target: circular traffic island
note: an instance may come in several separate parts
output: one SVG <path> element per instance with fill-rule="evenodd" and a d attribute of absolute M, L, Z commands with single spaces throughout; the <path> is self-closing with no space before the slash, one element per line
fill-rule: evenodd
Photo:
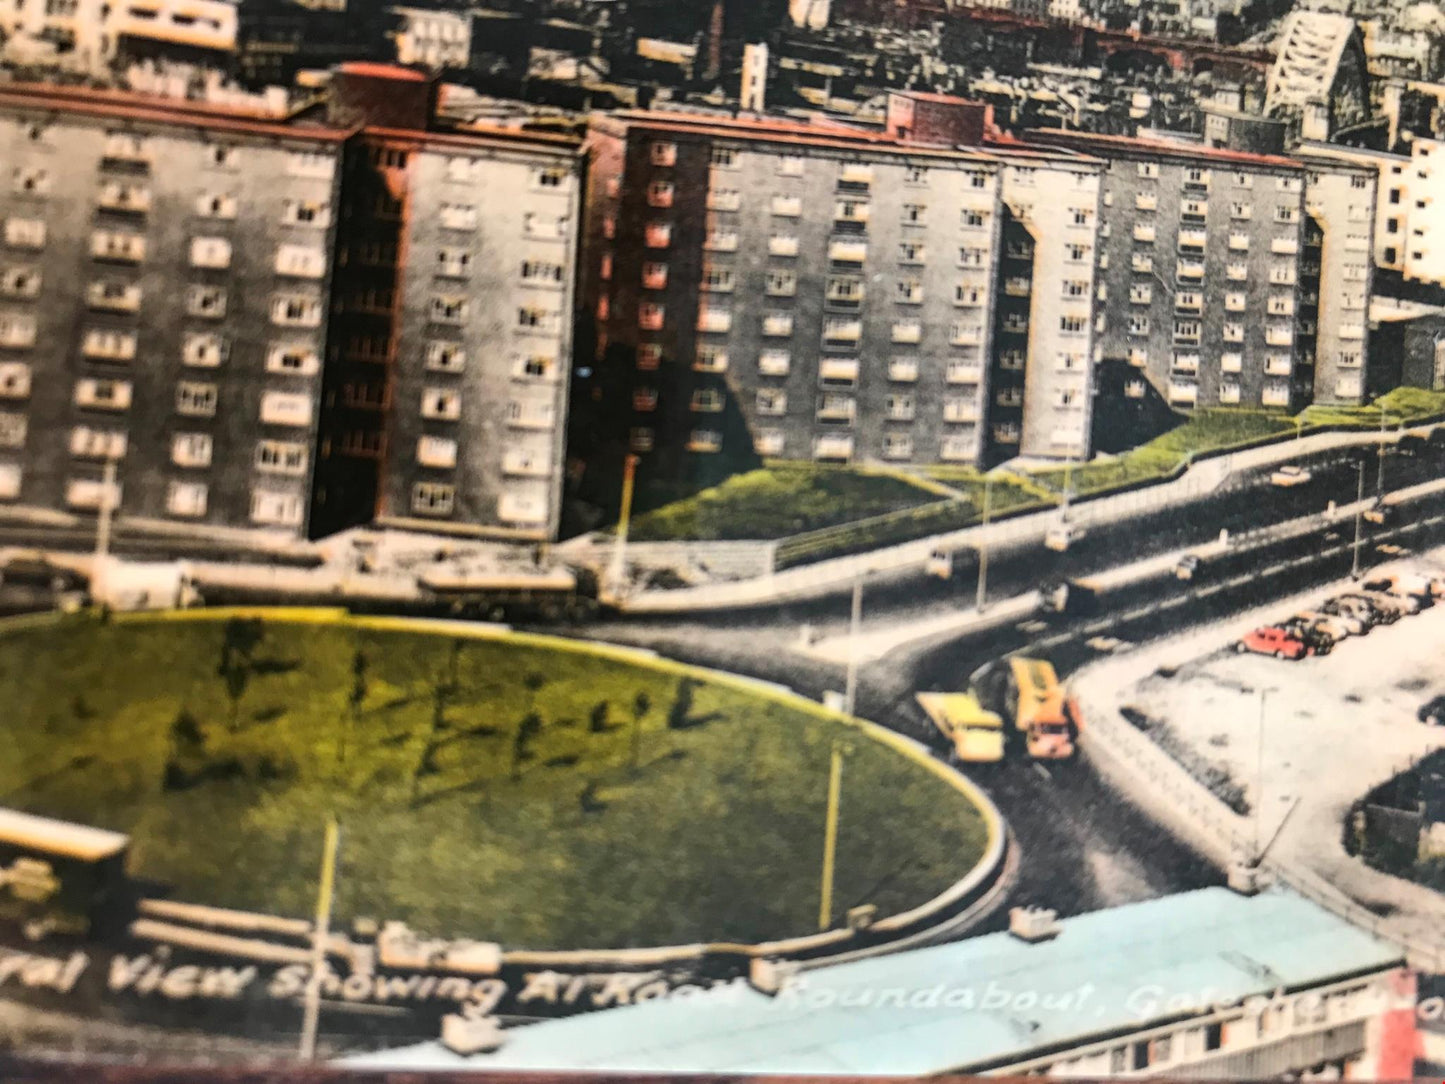
<path fill-rule="evenodd" d="M 315 907 L 324 824 L 333 813 L 341 825 L 335 920 L 401 921 L 430 934 L 491 940 L 509 948 L 590 949 L 777 940 L 816 932 L 830 767 L 835 747 L 844 748 L 833 915 L 870 903 L 881 917 L 918 908 L 963 880 L 993 846 L 1000 828 L 963 782 L 893 736 L 751 683 L 599 646 L 446 623 L 351 617 L 337 612 L 273 610 L 98 618 L 78 616 L 0 629 L 0 718 L 9 755 L 0 759 L 0 806 L 130 834 L 129 874 L 155 893 L 191 903 L 305 918 Z"/>

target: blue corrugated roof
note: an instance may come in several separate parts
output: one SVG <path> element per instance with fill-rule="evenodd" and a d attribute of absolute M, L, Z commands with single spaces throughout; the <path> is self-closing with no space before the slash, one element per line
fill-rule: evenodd
<path fill-rule="evenodd" d="M 350 1063 L 374 1067 L 762 1073 L 927 1074 L 1025 1058 L 1036 1049 L 1080 1043 L 1175 1014 L 1186 1004 L 1227 1003 L 1402 963 L 1401 952 L 1291 892 L 1272 891 L 1250 898 L 1217 887 L 1068 918 L 1054 940 L 1030 945 L 1004 933 L 806 972 L 802 985 L 771 999 L 743 983 L 694 998 L 661 1000 L 514 1029 L 499 1052 L 462 1059 L 435 1043 L 353 1059 Z"/>

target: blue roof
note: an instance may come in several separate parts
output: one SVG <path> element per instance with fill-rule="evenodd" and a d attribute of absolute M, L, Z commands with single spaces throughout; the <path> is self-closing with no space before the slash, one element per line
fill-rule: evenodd
<path fill-rule="evenodd" d="M 1053 940 L 1029 945 L 1006 932 L 805 972 L 802 986 L 769 998 L 739 980 L 720 993 L 660 1000 L 513 1029 L 499 1052 L 464 1059 L 435 1042 L 348 1060 L 348 1064 L 378 1068 L 917 1075 L 1018 1061 L 1052 1046 L 1070 1046 L 1174 1016 L 1188 1007 L 1224 1003 L 1399 965 L 1403 953 L 1297 895 L 1277 890 L 1246 898 L 1221 887 L 1206 889 L 1069 918 Z"/>

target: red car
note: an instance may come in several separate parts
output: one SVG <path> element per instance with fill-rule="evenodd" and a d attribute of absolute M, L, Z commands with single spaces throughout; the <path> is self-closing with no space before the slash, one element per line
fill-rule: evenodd
<path fill-rule="evenodd" d="M 1301 659 L 1313 653 L 1312 649 L 1304 640 L 1294 633 L 1275 626 L 1269 626 L 1256 629 L 1248 634 L 1235 644 L 1235 650 L 1239 653 L 1250 652 L 1271 655 L 1277 658 L 1295 660 Z"/>

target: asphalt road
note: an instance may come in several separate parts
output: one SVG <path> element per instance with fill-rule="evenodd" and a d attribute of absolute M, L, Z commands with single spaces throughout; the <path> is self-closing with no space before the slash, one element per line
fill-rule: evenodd
<path fill-rule="evenodd" d="M 976 667 L 1019 649 L 1052 660 L 1064 675 L 1098 654 L 1087 642 L 1103 636 L 1141 644 L 1349 574 L 1352 558 L 1353 518 L 1287 540 L 1261 543 L 1213 561 L 1190 583 L 1166 573 L 1103 596 L 1096 614 L 1010 622 L 909 646 L 859 670 L 858 714 L 935 745 L 933 729 L 914 702 L 916 691 L 962 689 Z M 1016 761 L 967 769 L 999 806 L 1021 846 L 1023 861 L 1011 902 L 1051 906 L 1066 915 L 1222 882 L 1222 873 L 1106 785 L 1085 758 L 1065 765 Z M 1217 538 L 1222 525 L 1238 533 L 1321 512 L 1331 499 L 1342 505 L 1355 500 L 1359 475 L 1353 459 L 1338 455 L 1315 458 L 1312 483 L 1290 490 L 1268 486 L 1267 473 L 1241 480 L 1204 505 L 1094 533 L 1076 550 L 1060 556 L 1035 546 L 991 561 L 990 582 L 1001 597 L 1033 589 L 1042 579 L 1081 574 Z M 803 621 L 839 634 L 847 629 L 847 594 L 826 601 L 672 619 L 623 620 L 587 627 L 581 635 L 653 648 L 662 654 L 787 685 L 812 698 L 843 687 L 843 670 L 790 650 Z M 865 614 L 891 622 L 973 604 L 972 570 L 956 568 L 954 580 L 943 584 L 920 576 L 867 585 Z M 1445 496 L 1408 504 L 1395 524 L 1365 528 L 1364 565 L 1386 559 L 1375 547 L 1385 542 L 1420 549 L 1445 543 Z M 1386 491 L 1430 480 L 1445 472 L 1445 456 L 1389 458 L 1386 467 Z M 1374 489 L 1374 462 L 1366 468 L 1367 494 Z"/>

